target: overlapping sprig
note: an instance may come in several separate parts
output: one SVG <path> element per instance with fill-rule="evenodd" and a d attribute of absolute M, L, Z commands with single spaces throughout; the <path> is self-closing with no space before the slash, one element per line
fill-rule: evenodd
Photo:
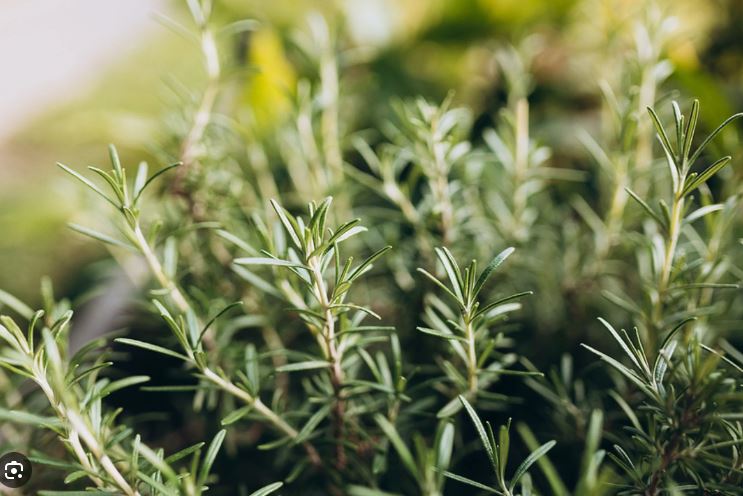
<path fill-rule="evenodd" d="M 449 250 L 444 247 L 435 250 L 448 281 L 448 285 L 423 268 L 417 269 L 438 287 L 457 306 L 454 310 L 436 296 L 429 295 L 427 308 L 424 315 L 428 327 L 417 327 L 420 332 L 446 340 L 451 349 L 453 357 L 444 360 L 442 364 L 446 379 L 453 385 L 454 397 L 438 413 L 439 418 L 455 414 L 462 406 L 456 395 L 462 394 L 473 401 L 478 398 L 497 402 L 502 401 L 502 397 L 489 391 L 489 386 L 502 374 L 531 374 L 507 368 L 516 362 L 516 355 L 498 352 L 510 343 L 501 332 L 493 336 L 493 325 L 504 318 L 506 314 L 522 307 L 515 300 L 532 292 L 528 291 L 510 295 L 488 302 L 481 301 L 480 294 L 493 273 L 513 252 L 514 248 L 508 248 L 500 253 L 478 274 L 476 259 L 462 270 Z M 462 365 L 466 373 L 460 372 Z"/>
<path fill-rule="evenodd" d="M 147 382 L 147 376 L 129 376 L 115 381 L 107 377 L 106 370 L 113 365 L 106 355 L 107 339 L 101 338 L 91 341 L 73 355 L 68 354 L 68 340 L 72 311 L 57 303 L 46 309 L 33 312 L 25 331 L 8 316 L 0 317 L 0 337 L 5 345 L 0 356 L 0 366 L 34 382 L 47 400 L 51 417 L 17 409 L 0 411 L 5 420 L 46 428 L 55 433 L 67 449 L 73 461 L 65 462 L 38 455 L 32 456 L 32 461 L 69 471 L 64 483 L 71 484 L 87 478 L 89 486 L 99 491 L 134 496 L 154 495 L 163 496 L 196 496 L 206 491 L 212 479 L 210 473 L 227 431 L 221 430 L 207 447 L 204 441 L 167 456 L 160 449 L 154 450 L 142 442 L 140 436 L 119 419 L 122 409 L 112 410 L 105 406 L 104 398 L 118 390 Z M 266 495 L 281 486 L 273 485 L 260 490 Z M 80 493 L 71 491 L 40 492 L 58 495 Z"/>

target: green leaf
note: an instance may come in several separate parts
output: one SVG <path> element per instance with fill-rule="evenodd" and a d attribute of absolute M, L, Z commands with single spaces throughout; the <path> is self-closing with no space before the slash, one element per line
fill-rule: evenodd
<path fill-rule="evenodd" d="M 61 428 L 63 425 L 59 419 L 55 417 L 45 417 L 30 413 L 18 410 L 9 410 L 4 408 L 0 408 L 0 421 L 12 422 L 18 424 L 41 426 L 51 429 Z"/>
<path fill-rule="evenodd" d="M 203 442 L 200 442 L 193 445 L 183 449 L 177 452 L 166 457 L 164 461 L 169 464 L 177 461 L 182 459 L 199 450 L 207 443 Z"/>
<path fill-rule="evenodd" d="M 642 310 L 635 304 L 629 300 L 604 289 L 600 292 L 605 298 L 613 303 L 619 307 L 631 313 L 636 314 L 642 314 Z"/>
<path fill-rule="evenodd" d="M 629 348 L 631 344 L 627 344 L 625 341 L 607 321 L 600 317 L 598 319 L 609 331 L 613 337 L 617 342 L 623 350 L 636 366 L 638 370 L 643 370 L 643 368 L 637 357 L 636 352 Z"/>
<path fill-rule="evenodd" d="M 132 444 L 131 450 L 130 461 L 130 467 L 135 468 L 139 467 L 139 448 L 141 444 L 141 435 L 137 434 Z"/>
<path fill-rule="evenodd" d="M 133 250 L 135 248 L 130 245 L 107 235 L 86 227 L 69 222 L 68 227 L 73 230 L 79 233 L 104 243 Z"/>
<path fill-rule="evenodd" d="M 458 397 L 451 400 L 443 407 L 437 412 L 437 418 L 441 419 L 450 417 L 457 413 L 463 406 L 461 402 Z"/>
<path fill-rule="evenodd" d="M 208 384 L 195 384 L 193 385 L 173 385 L 151 386 L 143 386 L 139 389 L 142 391 L 149 392 L 189 392 L 194 391 L 207 390 L 215 386 Z"/>
<path fill-rule="evenodd" d="M 265 496 L 274 492 L 281 488 L 283 486 L 283 482 L 275 482 L 264 487 L 250 494 L 250 496 Z"/>
<path fill-rule="evenodd" d="M 682 195 L 687 195 L 704 183 L 728 164 L 732 159 L 731 155 L 721 158 L 715 162 L 700 174 L 689 181 L 688 181 L 683 190 Z"/>
<path fill-rule="evenodd" d="M 238 237 L 225 230 L 220 229 L 216 231 L 217 235 L 230 242 L 247 253 L 254 254 L 258 251 L 255 249 L 246 242 Z"/>
<path fill-rule="evenodd" d="M 297 248 L 302 249 L 303 245 L 299 238 L 301 234 L 295 219 L 282 207 L 275 200 L 271 199 L 270 202 L 273 208 L 277 214 L 286 231 L 287 232 Z"/>
<path fill-rule="evenodd" d="M 99 490 L 87 491 L 65 490 L 42 490 L 37 493 L 40 496 L 116 496 L 121 493 L 115 492 L 103 491 Z"/>
<path fill-rule="evenodd" d="M 629 188 L 625 188 L 625 190 L 657 223 L 665 229 L 667 229 L 667 224 L 650 206 L 633 191 Z"/>
<path fill-rule="evenodd" d="M 219 317 L 223 315 L 231 309 L 235 307 L 244 305 L 242 301 L 236 301 L 226 306 L 222 309 L 212 318 L 207 322 L 202 329 L 197 342 L 197 345 L 202 341 L 205 334 L 210 327 Z"/>
<path fill-rule="evenodd" d="M 84 470 L 77 470 L 70 473 L 64 478 L 64 482 L 66 485 L 75 482 L 75 481 L 89 477 L 89 473 Z"/>
<path fill-rule="evenodd" d="M 723 210 L 725 207 L 721 204 L 710 204 L 699 208 L 694 211 L 685 217 L 684 220 L 685 223 L 690 223 L 711 213 Z"/>
<path fill-rule="evenodd" d="M 464 302 L 464 296 L 462 292 L 464 285 L 461 272 L 457 263 L 450 251 L 445 247 L 435 249 L 437 255 L 450 281 L 452 289 L 457 296 L 458 300 Z"/>
<path fill-rule="evenodd" d="M 136 199 L 138 198 L 146 183 L 148 171 L 148 165 L 145 161 L 141 161 L 138 167 L 137 172 L 135 179 L 133 191 L 134 197 L 134 201 L 136 204 Z"/>
<path fill-rule="evenodd" d="M 275 258 L 263 257 L 245 257 L 235 259 L 233 263 L 240 265 L 267 265 L 274 266 L 297 267 L 307 269 L 309 268 L 303 264 Z"/>
<path fill-rule="evenodd" d="M 499 474 L 501 480 L 505 480 L 505 473 L 507 465 L 510 443 L 509 429 L 511 420 L 510 419 L 506 425 L 502 425 L 499 430 L 498 451 L 498 458 L 500 471 Z"/>
<path fill-rule="evenodd" d="M 62 369 L 62 362 L 58 346 L 49 330 L 43 327 L 42 332 L 42 337 L 44 349 L 46 356 L 53 371 L 58 372 Z"/>
<path fill-rule="evenodd" d="M 639 376 L 622 364 L 613 358 L 583 343 L 580 343 L 583 347 L 595 354 L 604 361 L 608 363 L 619 372 L 626 377 L 641 389 L 647 392 L 647 385 Z"/>
<path fill-rule="evenodd" d="M 683 328 L 683 326 L 690 322 L 697 320 L 697 317 L 690 317 L 683 320 L 676 325 L 668 334 L 663 340 L 661 344 L 659 350 L 665 348 L 668 344 L 674 337 L 679 330 Z"/>
<path fill-rule="evenodd" d="M 331 405 L 325 405 L 314 413 L 308 420 L 299 432 L 294 441 L 295 444 L 303 443 L 314 431 L 316 428 L 329 413 L 331 409 Z"/>
<path fill-rule="evenodd" d="M 177 479 L 177 475 L 167 462 L 164 461 L 162 456 L 154 451 L 145 444 L 140 444 L 139 450 L 141 455 L 156 469 L 164 474 L 168 479 L 173 480 Z M 139 472 L 139 477 L 142 478 L 145 474 Z M 166 491 L 166 495 L 170 492 Z"/>
<path fill-rule="evenodd" d="M 580 196 L 576 196 L 571 201 L 572 206 L 594 233 L 599 234 L 603 233 L 605 230 L 604 222 L 590 205 Z"/>
<path fill-rule="evenodd" d="M 198 485 L 204 485 L 208 477 L 212 467 L 226 435 L 226 430 L 225 429 L 219 431 L 210 444 L 207 450 L 198 475 Z"/>
<path fill-rule="evenodd" d="M 119 210 L 120 206 L 110 198 L 96 185 L 91 181 L 82 175 L 61 163 L 56 163 L 59 167 L 85 185 L 109 203 L 117 209 Z"/>
<path fill-rule="evenodd" d="M 375 488 L 370 488 L 356 485 L 352 485 L 347 488 L 349 496 L 401 496 L 397 493 L 392 493 L 380 490 Z"/>
<path fill-rule="evenodd" d="M 96 174 L 106 181 L 109 186 L 114 193 L 121 204 L 125 204 L 125 199 L 124 192 L 120 184 L 120 180 L 114 177 L 100 169 L 95 167 L 89 166 L 88 169 Z"/>
<path fill-rule="evenodd" d="M 691 165 L 695 162 L 702 152 L 711 141 L 726 127 L 735 120 L 739 118 L 743 118 L 743 113 L 738 113 L 729 117 L 724 121 L 709 135 L 705 139 L 700 145 L 688 161 Z"/>
<path fill-rule="evenodd" d="M 436 442 L 436 467 L 441 470 L 444 470 L 448 468 L 450 464 L 453 447 L 455 431 L 453 424 L 445 421 L 442 429 L 439 430 Z"/>
<path fill-rule="evenodd" d="M 159 353 L 183 360 L 184 361 L 189 361 L 188 357 L 182 354 L 157 345 L 133 339 L 125 338 L 117 338 L 113 341 L 120 343 L 144 349 Z"/>
<path fill-rule="evenodd" d="M 35 349 L 34 344 L 34 335 L 37 323 L 41 320 L 40 319 L 47 313 L 43 310 L 37 310 L 32 317 L 29 322 L 26 335 L 28 344 L 30 349 Z M 74 355 L 73 358 L 74 361 Z"/>
<path fill-rule="evenodd" d="M 634 463 L 624 449 L 619 446 L 615 444 L 613 446 L 618 455 L 617 458 L 622 460 L 623 464 L 626 465 L 628 472 L 632 473 L 636 472 L 636 469 Z"/>
<path fill-rule="evenodd" d="M 497 473 L 499 470 L 493 445 L 492 444 L 479 417 L 474 409 L 464 396 L 459 395 L 459 399 L 465 408 L 473 423 L 480 438 L 482 444 L 485 449 L 494 471 Z"/>
<path fill-rule="evenodd" d="M 504 250 L 495 257 L 485 268 L 480 275 L 475 284 L 472 297 L 477 296 L 488 279 L 494 270 L 498 268 L 515 250 L 512 246 Z"/>
<path fill-rule="evenodd" d="M 444 476 L 451 479 L 474 487 L 487 492 L 495 494 L 503 494 L 503 493 L 485 485 L 475 481 L 459 475 L 452 473 L 448 471 L 443 471 Z"/>
<path fill-rule="evenodd" d="M 504 297 L 489 303 L 481 308 L 475 313 L 475 317 L 486 314 L 491 310 L 509 301 L 534 294 L 532 291 L 527 291 L 518 293 Z M 508 311 L 516 310 L 518 307 L 512 307 Z"/>
<path fill-rule="evenodd" d="M 463 342 L 466 342 L 466 339 L 464 337 L 456 335 L 452 333 L 447 333 L 433 329 L 424 327 L 417 327 L 416 329 L 421 332 L 427 334 L 444 339 L 449 340 L 455 340 Z"/>
<path fill-rule="evenodd" d="M 166 322 L 172 331 L 184 348 L 189 349 L 189 345 L 186 339 L 185 333 L 181 326 L 174 320 L 170 312 L 166 309 L 164 305 L 158 301 L 153 299 L 152 302 L 158 311 L 161 316 Z"/>
<path fill-rule="evenodd" d="M 544 444 L 532 452 L 517 468 L 511 481 L 509 487 L 509 491 L 513 491 L 517 483 L 521 478 L 536 461 L 543 456 L 556 445 L 556 441 L 552 440 Z"/>
<path fill-rule="evenodd" d="M 723 353 L 716 350 L 704 344 L 700 343 L 700 347 L 704 350 L 714 355 L 728 364 L 737 370 L 737 372 L 743 374 L 743 367 L 739 365 L 732 360 L 726 357 Z"/>
<path fill-rule="evenodd" d="M 674 159 L 672 154 L 664 147 L 663 147 L 669 172 L 671 176 L 674 194 L 678 193 L 680 188 L 684 185 L 680 185 L 680 175 L 678 167 Z"/>
<path fill-rule="evenodd" d="M 0 367 L 4 368 L 19 376 L 24 377 L 31 379 L 34 379 L 34 375 L 26 370 L 16 367 L 4 359 L 0 358 Z M 0 332 L 5 329 L 0 325 Z"/>
<path fill-rule="evenodd" d="M 281 298 L 282 295 L 277 289 L 268 282 L 251 271 L 239 265 L 234 264 L 230 267 L 238 276 L 265 293 Z"/>
<path fill-rule="evenodd" d="M 8 293 L 0 289 L 0 303 L 7 306 L 16 312 L 24 318 L 28 320 L 32 318 L 34 314 L 33 310 L 20 300 L 9 293 Z"/>
<path fill-rule="evenodd" d="M 391 249 L 391 246 L 385 246 L 371 255 L 363 262 L 356 268 L 352 271 L 348 278 L 349 281 L 352 281 L 364 274 L 368 270 L 370 269 L 373 263 L 385 253 Z"/>
<path fill-rule="evenodd" d="M 433 275 L 429 273 L 429 272 L 422 268 L 417 268 L 417 271 L 424 275 L 442 289 L 453 298 L 456 302 L 461 302 L 461 298 L 456 295 L 446 286 Z"/>
<path fill-rule="evenodd" d="M 101 389 L 99 395 L 100 397 L 104 397 L 111 393 L 121 389 L 146 382 L 150 381 L 150 377 L 142 375 L 143 376 L 133 376 L 124 378 L 110 383 Z"/>
<path fill-rule="evenodd" d="M 29 460 L 34 463 L 62 469 L 72 471 L 82 468 L 79 463 L 71 463 L 67 461 L 50 458 L 34 451 L 29 457 L 28 455 Z"/>
<path fill-rule="evenodd" d="M 666 231 L 668 231 L 668 226 L 672 225 L 671 224 L 671 217 L 670 210 L 667 203 L 663 199 L 659 199 L 658 202 L 661 211 L 663 222 L 661 225 L 666 227 Z"/>
<path fill-rule="evenodd" d="M 669 344 L 659 350 L 653 371 L 653 376 L 656 387 L 660 388 L 662 384 L 665 374 L 670 363 L 671 358 L 677 346 L 677 341 L 671 341 Z"/>
<path fill-rule="evenodd" d="M 331 309 L 346 310 L 357 310 L 375 318 L 378 320 L 381 320 L 381 316 L 369 308 L 349 303 L 342 303 L 338 304 L 333 304 L 327 307 Z"/>
<path fill-rule="evenodd" d="M 676 137 L 677 149 L 681 150 L 683 146 L 683 133 L 684 127 L 683 125 L 684 117 L 681 112 L 679 105 L 676 101 L 672 101 L 672 106 L 674 117 L 674 121 L 676 132 Z"/>
<path fill-rule="evenodd" d="M 314 207 L 314 202 L 309 206 L 314 210 L 308 223 L 307 228 L 311 231 L 315 231 L 320 233 L 323 233 L 328 210 L 332 202 L 332 197 L 326 197 L 315 210 Z"/>
<path fill-rule="evenodd" d="M 558 471 L 548 457 L 541 457 L 537 462 L 549 484 L 553 496 L 568 496 L 570 492 L 561 478 Z M 533 451 L 540 445 L 531 430 L 525 423 L 521 422 L 517 424 L 517 430 L 524 441 L 527 447 Z M 575 495 L 584 494 L 576 491 Z"/>
<path fill-rule="evenodd" d="M 114 144 L 109 144 L 108 147 L 110 159 L 113 166 L 114 173 L 120 181 L 123 177 L 123 171 L 118 153 L 116 148 Z"/>
<path fill-rule="evenodd" d="M 395 449 L 403 464 L 411 475 L 417 479 L 419 476 L 417 466 L 412 454 L 399 435 L 394 425 L 389 422 L 389 420 L 380 414 L 376 414 L 375 419 L 378 424 Z"/>
<path fill-rule="evenodd" d="M 154 489 L 158 491 L 158 496 L 180 496 L 175 490 L 167 487 L 159 480 L 145 473 L 138 472 L 138 477 L 144 482 L 149 485 Z M 169 477 L 170 480 L 174 480 L 176 477 Z"/>
<path fill-rule="evenodd" d="M 71 382 L 72 385 L 78 383 L 91 374 L 97 371 L 110 366 L 113 365 L 113 362 L 102 362 L 90 367 L 83 371 L 78 373 Z"/>
<path fill-rule="evenodd" d="M 221 425 L 224 426 L 230 425 L 236 422 L 248 414 L 252 409 L 252 405 L 248 405 L 243 407 L 236 409 L 226 416 L 221 420 Z"/>
<path fill-rule="evenodd" d="M 289 436 L 285 436 L 277 439 L 276 440 L 258 445 L 258 450 L 272 450 L 289 444 L 292 442 L 293 438 Z"/>
<path fill-rule="evenodd" d="M 250 343 L 246 345 L 245 352 L 245 379 L 246 385 L 251 393 L 256 394 L 260 389 L 260 370 L 258 353 L 254 344 Z"/>
<path fill-rule="evenodd" d="M 141 195 L 150 184 L 157 178 L 161 175 L 165 173 L 178 166 L 182 165 L 182 162 L 178 162 L 167 166 L 161 169 L 156 172 L 143 184 L 141 188 L 135 196 L 133 202 L 136 204 L 138 200 Z"/>
<path fill-rule="evenodd" d="M 289 372 L 318 369 L 330 367 L 330 363 L 326 361 L 320 360 L 307 360 L 309 361 L 298 362 L 285 365 L 275 368 L 276 372 Z"/>
<path fill-rule="evenodd" d="M 603 429 L 603 411 L 598 409 L 591 410 L 588 429 L 587 429 L 584 453 L 581 462 L 581 473 L 585 475 L 588 473 L 594 455 L 600 447 Z"/>
<path fill-rule="evenodd" d="M 671 157 L 674 155 L 672 147 L 664 128 L 661 123 L 655 111 L 651 107 L 647 107 L 647 111 L 648 111 L 652 120 L 657 133 L 657 136 L 663 148 L 667 154 Z"/>
<path fill-rule="evenodd" d="M 691 165 L 694 162 L 688 162 L 688 159 L 690 151 L 698 120 L 699 110 L 699 100 L 694 98 L 689 118 L 684 134 L 684 138 L 683 147 L 681 155 L 682 157 L 687 158 L 687 163 Z"/>
<path fill-rule="evenodd" d="M 242 19 L 237 21 L 233 22 L 221 27 L 218 34 L 221 36 L 230 36 L 242 33 L 248 31 L 253 31 L 259 28 L 261 23 L 256 20 L 252 19 Z"/>
<path fill-rule="evenodd" d="M 369 230 L 363 226 L 355 226 L 338 236 L 334 241 L 334 243 L 339 243 L 348 239 L 354 236 L 363 232 L 367 232 Z"/>

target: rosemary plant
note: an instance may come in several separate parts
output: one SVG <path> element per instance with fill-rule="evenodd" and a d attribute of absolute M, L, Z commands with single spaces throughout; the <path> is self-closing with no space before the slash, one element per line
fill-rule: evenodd
<path fill-rule="evenodd" d="M 204 75 L 200 89 L 170 81 L 174 97 L 156 148 L 156 162 L 170 164 L 153 171 L 137 152 L 109 147 L 110 168 L 61 166 L 92 202 L 69 227 L 106 246 L 109 256 L 97 266 L 128 275 L 134 284 L 123 295 L 85 279 L 82 292 L 92 303 L 55 298 L 45 278 L 38 312 L 3 290 L 0 299 L 0 448 L 27 452 L 35 468 L 30 494 L 221 495 L 279 494 L 377 496 L 471 494 L 583 496 L 712 494 L 739 495 L 743 484 L 741 309 L 741 195 L 736 112 L 716 127 L 704 119 L 697 99 L 686 105 L 668 101 L 672 84 L 685 96 L 688 66 L 675 76 L 671 64 L 684 52 L 661 5 L 638 9 L 637 24 L 617 21 L 615 32 L 586 55 L 555 30 L 495 45 L 478 41 L 480 30 L 447 25 L 391 39 L 372 50 L 360 43 L 353 11 L 324 16 L 314 13 L 292 30 L 275 21 L 272 3 L 250 6 L 259 22 L 246 18 L 241 3 L 188 0 L 183 11 L 193 19 L 193 29 L 166 18 L 164 23 L 194 42 Z M 457 93 L 424 79 L 448 64 L 443 56 L 431 69 L 420 60 L 450 32 L 467 32 L 476 46 L 451 58 L 469 61 Z M 78 350 L 71 339 L 90 307 L 106 308 L 107 297 L 126 309 L 115 320 L 94 322 L 98 335 Z M 580 68 L 598 59 L 606 66 L 599 82 L 587 81 Z M 563 16 L 569 34 L 592 29 L 581 16 Z M 605 2 L 574 1 L 600 21 Z M 477 10 L 477 25 L 487 27 L 491 17 Z M 398 67 L 415 67 L 416 79 Z"/>
<path fill-rule="evenodd" d="M 140 436 L 116 419 L 122 410 L 110 410 L 104 406 L 103 399 L 115 391 L 149 381 L 147 376 L 131 376 L 116 380 L 104 376 L 105 370 L 112 365 L 105 352 L 106 339 L 93 340 L 70 357 L 67 348 L 67 343 L 72 312 L 62 304 L 56 304 L 32 313 L 25 332 L 8 316 L 1 317 L 0 334 L 6 347 L 0 361 L 3 367 L 34 382 L 49 403 L 53 416 L 47 417 L 16 410 L 2 412 L 8 420 L 47 428 L 57 435 L 71 455 L 71 461 L 63 463 L 41 456 L 31 457 L 34 462 L 51 465 L 69 471 L 65 483 L 72 483 L 83 478 L 100 491 L 134 496 L 151 494 L 170 495 L 197 495 L 208 489 L 211 469 L 227 432 L 220 431 L 205 450 L 206 443 L 201 442 L 166 457 L 162 450 L 154 450 L 142 442 Z M 278 489 L 280 485 L 264 488 L 262 494 Z M 43 490 L 40 494 L 60 494 Z M 175 464 L 183 464 L 188 461 L 180 470 Z"/>
<path fill-rule="evenodd" d="M 453 310 L 435 296 L 430 296 L 424 319 L 430 327 L 418 327 L 419 331 L 445 340 L 450 344 L 454 357 L 441 363 L 448 383 L 452 383 L 455 397 L 438 412 L 438 416 L 445 417 L 457 412 L 462 404 L 456 396 L 462 394 L 473 400 L 479 396 L 497 403 L 503 398 L 487 391 L 499 374 L 520 373 L 506 368 L 515 362 L 516 357 L 508 354 L 498 356 L 496 350 L 507 345 L 508 341 L 502 333 L 491 338 L 491 327 L 509 312 L 520 308 L 520 304 L 511 301 L 532 292 L 525 292 L 507 296 L 494 301 L 481 304 L 478 297 L 491 275 L 513 252 L 514 248 L 508 248 L 499 254 L 478 275 L 477 264 L 474 260 L 462 271 L 447 248 L 437 249 L 436 253 L 448 278 L 448 287 L 425 269 L 417 269 L 441 289 L 451 299 L 456 303 L 457 309 Z M 462 365 L 466 373 L 460 372 Z M 491 356 L 496 359 L 489 363 Z"/>

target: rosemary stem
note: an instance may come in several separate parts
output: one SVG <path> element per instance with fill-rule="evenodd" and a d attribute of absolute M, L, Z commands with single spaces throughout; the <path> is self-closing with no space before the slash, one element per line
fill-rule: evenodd
<path fill-rule="evenodd" d="M 316 256 L 308 261 L 313 275 L 316 296 L 323 310 L 324 316 L 324 328 L 322 333 L 325 343 L 325 350 L 331 365 L 330 378 L 335 398 L 335 404 L 333 410 L 334 433 L 336 438 L 336 468 L 342 470 L 346 465 L 346 457 L 343 439 L 345 435 L 345 402 L 342 391 L 344 376 L 342 365 L 342 353 L 336 341 L 335 324 L 335 318 L 333 314 L 328 293 L 328 289 L 322 274 L 319 261 Z"/>
<path fill-rule="evenodd" d="M 659 292 L 661 296 L 665 293 L 668 288 L 676 249 L 680 233 L 681 221 L 681 216 L 684 204 L 684 198 L 677 194 L 674 200 L 671 213 L 671 218 L 669 226 L 669 234 L 666 246 L 659 287 Z"/>
<path fill-rule="evenodd" d="M 185 313 L 189 311 L 190 307 L 185 297 L 175 283 L 168 276 L 144 235 L 138 222 L 133 229 L 136 240 L 140 251 L 144 257 L 150 270 L 162 288 L 168 291 L 168 295 L 180 312 Z"/>
<path fill-rule="evenodd" d="M 465 317 L 465 338 L 467 341 L 467 353 L 468 361 L 467 365 L 468 375 L 468 387 L 469 393 L 475 393 L 478 388 L 477 365 L 477 361 L 474 330 L 472 323 L 468 317 Z"/>
<path fill-rule="evenodd" d="M 224 391 L 241 400 L 247 405 L 251 405 L 259 414 L 280 431 L 293 439 L 297 438 L 298 432 L 267 406 L 257 397 L 255 397 L 229 380 L 222 377 L 208 367 L 199 367 L 205 377 Z M 185 313 L 191 311 L 191 307 L 183 294 L 174 282 L 168 277 L 142 232 L 140 225 L 136 223 L 133 229 L 139 248 L 147 262 L 153 274 L 163 288 L 168 290 L 171 298 L 179 311 Z M 321 461 L 314 447 L 305 441 L 303 445 L 314 465 L 319 465 Z M 215 343 L 208 330 L 202 339 L 206 347 L 213 348 Z"/>
<path fill-rule="evenodd" d="M 106 488 L 103 480 L 93 475 L 97 472 L 92 465 L 81 442 L 81 437 L 100 465 L 124 494 L 128 496 L 140 496 L 139 492 L 131 487 L 106 453 L 83 419 L 66 405 L 62 399 L 58 399 L 53 388 L 45 376 L 44 371 L 38 370 L 34 366 L 34 380 L 44 393 L 59 418 L 68 424 L 68 433 L 67 438 L 74 453 L 78 460 L 91 476 L 91 480 L 100 488 Z"/>

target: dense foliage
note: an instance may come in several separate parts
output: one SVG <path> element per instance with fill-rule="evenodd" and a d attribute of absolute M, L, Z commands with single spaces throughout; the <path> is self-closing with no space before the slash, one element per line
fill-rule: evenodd
<path fill-rule="evenodd" d="M 617 51 L 611 73 L 596 83 L 601 88 L 600 125 L 559 130 L 581 145 L 556 155 L 532 133 L 533 62 L 545 45 L 527 42 L 493 50 L 503 95 L 495 118 L 476 116 L 451 93 L 443 99 L 401 98 L 382 106 L 369 82 L 358 83 L 364 55 L 320 17 L 312 17 L 292 48 L 304 77 L 288 91 L 292 103 L 269 117 L 238 89 L 257 75 L 231 73 L 245 68 L 226 54 L 242 50 L 260 24 L 242 19 L 225 25 L 212 16 L 209 2 L 187 2 L 196 28 L 175 27 L 200 45 L 207 77 L 197 96 L 186 90 L 165 122 L 161 169 L 124 163 L 112 145 L 108 169 L 58 164 L 90 197 L 90 208 L 70 228 L 109 246 L 111 257 L 135 284 L 125 296 L 110 282 L 100 285 L 87 313 L 113 299 L 127 301 L 123 323 L 99 314 L 101 335 L 82 346 L 71 345 L 75 321 L 69 300 L 56 298 L 48 279 L 42 283 L 43 308 L 36 311 L 4 291 L 0 333 L 1 445 L 28 452 L 33 462 L 48 466 L 34 483 L 40 494 L 76 494 L 177 495 L 218 494 L 347 494 L 358 496 L 401 494 L 601 495 L 740 494 L 743 486 L 743 355 L 741 351 L 740 184 L 740 141 L 730 138 L 743 112 L 711 124 L 704 119 L 704 103 L 668 93 L 667 19 L 656 12 L 635 26 L 636 48 Z"/>

